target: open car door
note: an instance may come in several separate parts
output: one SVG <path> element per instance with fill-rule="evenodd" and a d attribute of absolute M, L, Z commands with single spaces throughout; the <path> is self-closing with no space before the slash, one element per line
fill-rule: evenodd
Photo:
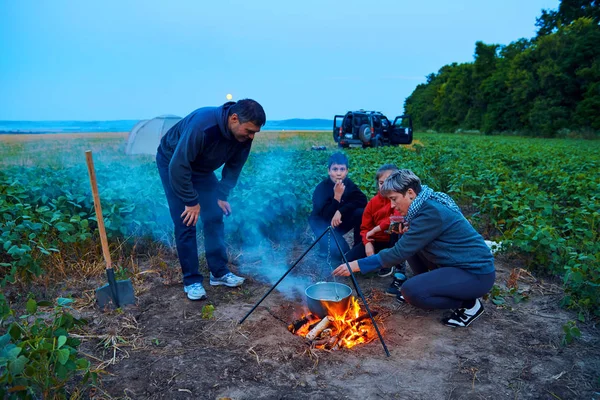
<path fill-rule="evenodd" d="M 336 115 L 334 116 L 333 125 L 333 139 L 337 144 L 340 140 L 342 133 L 341 128 L 344 117 L 344 115 Z"/>
<path fill-rule="evenodd" d="M 408 144 L 412 143 L 413 137 L 413 129 L 412 120 L 409 115 L 404 115 L 400 116 L 397 116 L 394 120 L 390 134 L 390 144 Z"/>

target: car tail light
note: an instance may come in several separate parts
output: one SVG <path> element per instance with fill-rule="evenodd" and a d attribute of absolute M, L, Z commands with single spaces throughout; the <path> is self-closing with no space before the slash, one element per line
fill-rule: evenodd
<path fill-rule="evenodd" d="M 339 130 L 339 136 L 342 137 L 342 128 L 340 125 Z"/>

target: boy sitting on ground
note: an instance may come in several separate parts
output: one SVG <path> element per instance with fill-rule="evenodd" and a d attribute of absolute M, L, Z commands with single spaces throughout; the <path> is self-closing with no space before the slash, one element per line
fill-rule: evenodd
<path fill-rule="evenodd" d="M 367 197 L 348 177 L 348 159 L 345 154 L 339 152 L 331 155 L 328 161 L 328 177 L 318 184 L 313 194 L 313 209 L 308 221 L 315 235 L 320 236 L 328 226 L 332 226 L 344 253 L 350 249 L 343 236 L 353 228 L 354 245 L 361 242 L 360 227 L 364 208 L 367 203 Z M 334 240 L 329 240 L 331 254 L 338 259 L 341 257 Z M 326 237 L 320 241 L 321 252 L 328 252 Z"/>

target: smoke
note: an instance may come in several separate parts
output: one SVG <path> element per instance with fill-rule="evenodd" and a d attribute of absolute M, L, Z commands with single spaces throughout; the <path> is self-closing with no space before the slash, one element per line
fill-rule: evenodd
<path fill-rule="evenodd" d="M 81 213 L 82 220 L 94 214 L 93 200 L 84 152 L 92 151 L 98 186 L 107 233 L 133 240 L 145 237 L 173 247 L 173 225 L 153 155 L 125 155 L 126 140 L 118 140 L 117 134 L 90 135 L 84 134 L 53 135 L 37 135 L 29 140 L 21 139 L 2 154 L 1 164 L 6 173 L 19 180 L 19 184 L 26 188 L 31 198 L 38 198 L 41 206 L 62 196 L 66 198 L 60 207 L 68 223 L 71 213 Z M 243 169 L 237 186 L 233 189 L 229 200 L 233 209 L 232 216 L 225 218 L 226 240 L 230 249 L 243 255 L 239 270 L 241 274 L 271 285 L 283 275 L 312 242 L 307 239 L 307 217 L 314 188 L 326 172 L 327 152 L 293 151 L 268 147 L 263 151 L 253 151 Z M 324 260 L 314 261 L 316 247 L 276 288 L 288 298 L 304 297 L 304 288 L 330 274 L 319 270 Z M 203 241 L 199 236 L 200 257 L 204 256 Z"/>
<path fill-rule="evenodd" d="M 242 263 L 239 267 L 239 273 L 245 276 L 251 276 L 256 280 L 273 286 L 290 268 L 294 264 L 295 260 L 289 260 L 287 256 L 287 252 L 282 249 L 274 249 L 271 243 L 264 242 L 262 244 L 243 249 Z M 296 300 L 304 297 L 304 290 L 313 283 L 310 276 L 300 274 L 303 269 L 299 263 L 275 288 L 286 297 L 291 300 Z"/>
<path fill-rule="evenodd" d="M 272 151 L 253 153 L 243 171 L 238 187 L 233 189 L 231 202 L 235 218 L 230 221 L 225 220 L 227 230 L 236 240 L 231 242 L 240 247 L 242 262 L 239 268 L 240 275 L 250 276 L 259 281 L 272 285 L 278 281 L 310 245 L 310 242 L 304 245 L 307 224 L 306 213 L 302 206 L 310 203 L 310 198 L 314 189 L 313 182 L 301 177 L 307 172 L 298 166 L 298 159 L 305 156 L 306 152 Z M 305 288 L 314 283 L 315 274 L 319 275 L 311 261 L 315 248 L 279 284 L 276 289 L 289 299 L 303 298 Z"/>

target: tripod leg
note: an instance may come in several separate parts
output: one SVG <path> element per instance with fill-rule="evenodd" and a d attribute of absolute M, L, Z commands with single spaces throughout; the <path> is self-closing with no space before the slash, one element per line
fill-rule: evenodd
<path fill-rule="evenodd" d="M 343 252 L 339 242 L 336 236 L 332 235 L 335 240 L 336 244 L 344 262 L 349 270 L 351 279 L 353 283 L 355 289 L 360 297 L 373 324 L 387 356 L 391 356 L 389 352 L 383 338 L 371 312 L 369 307 L 362 293 L 351 268 Z M 327 230 L 332 230 L 331 225 Z"/>
<path fill-rule="evenodd" d="M 249 316 L 276 287 L 280 283 L 296 266 L 305 256 L 320 240 L 331 228 L 329 226 L 311 245 L 296 261 L 272 287 L 268 291 L 238 323 L 238 324 L 242 324 Z"/>

